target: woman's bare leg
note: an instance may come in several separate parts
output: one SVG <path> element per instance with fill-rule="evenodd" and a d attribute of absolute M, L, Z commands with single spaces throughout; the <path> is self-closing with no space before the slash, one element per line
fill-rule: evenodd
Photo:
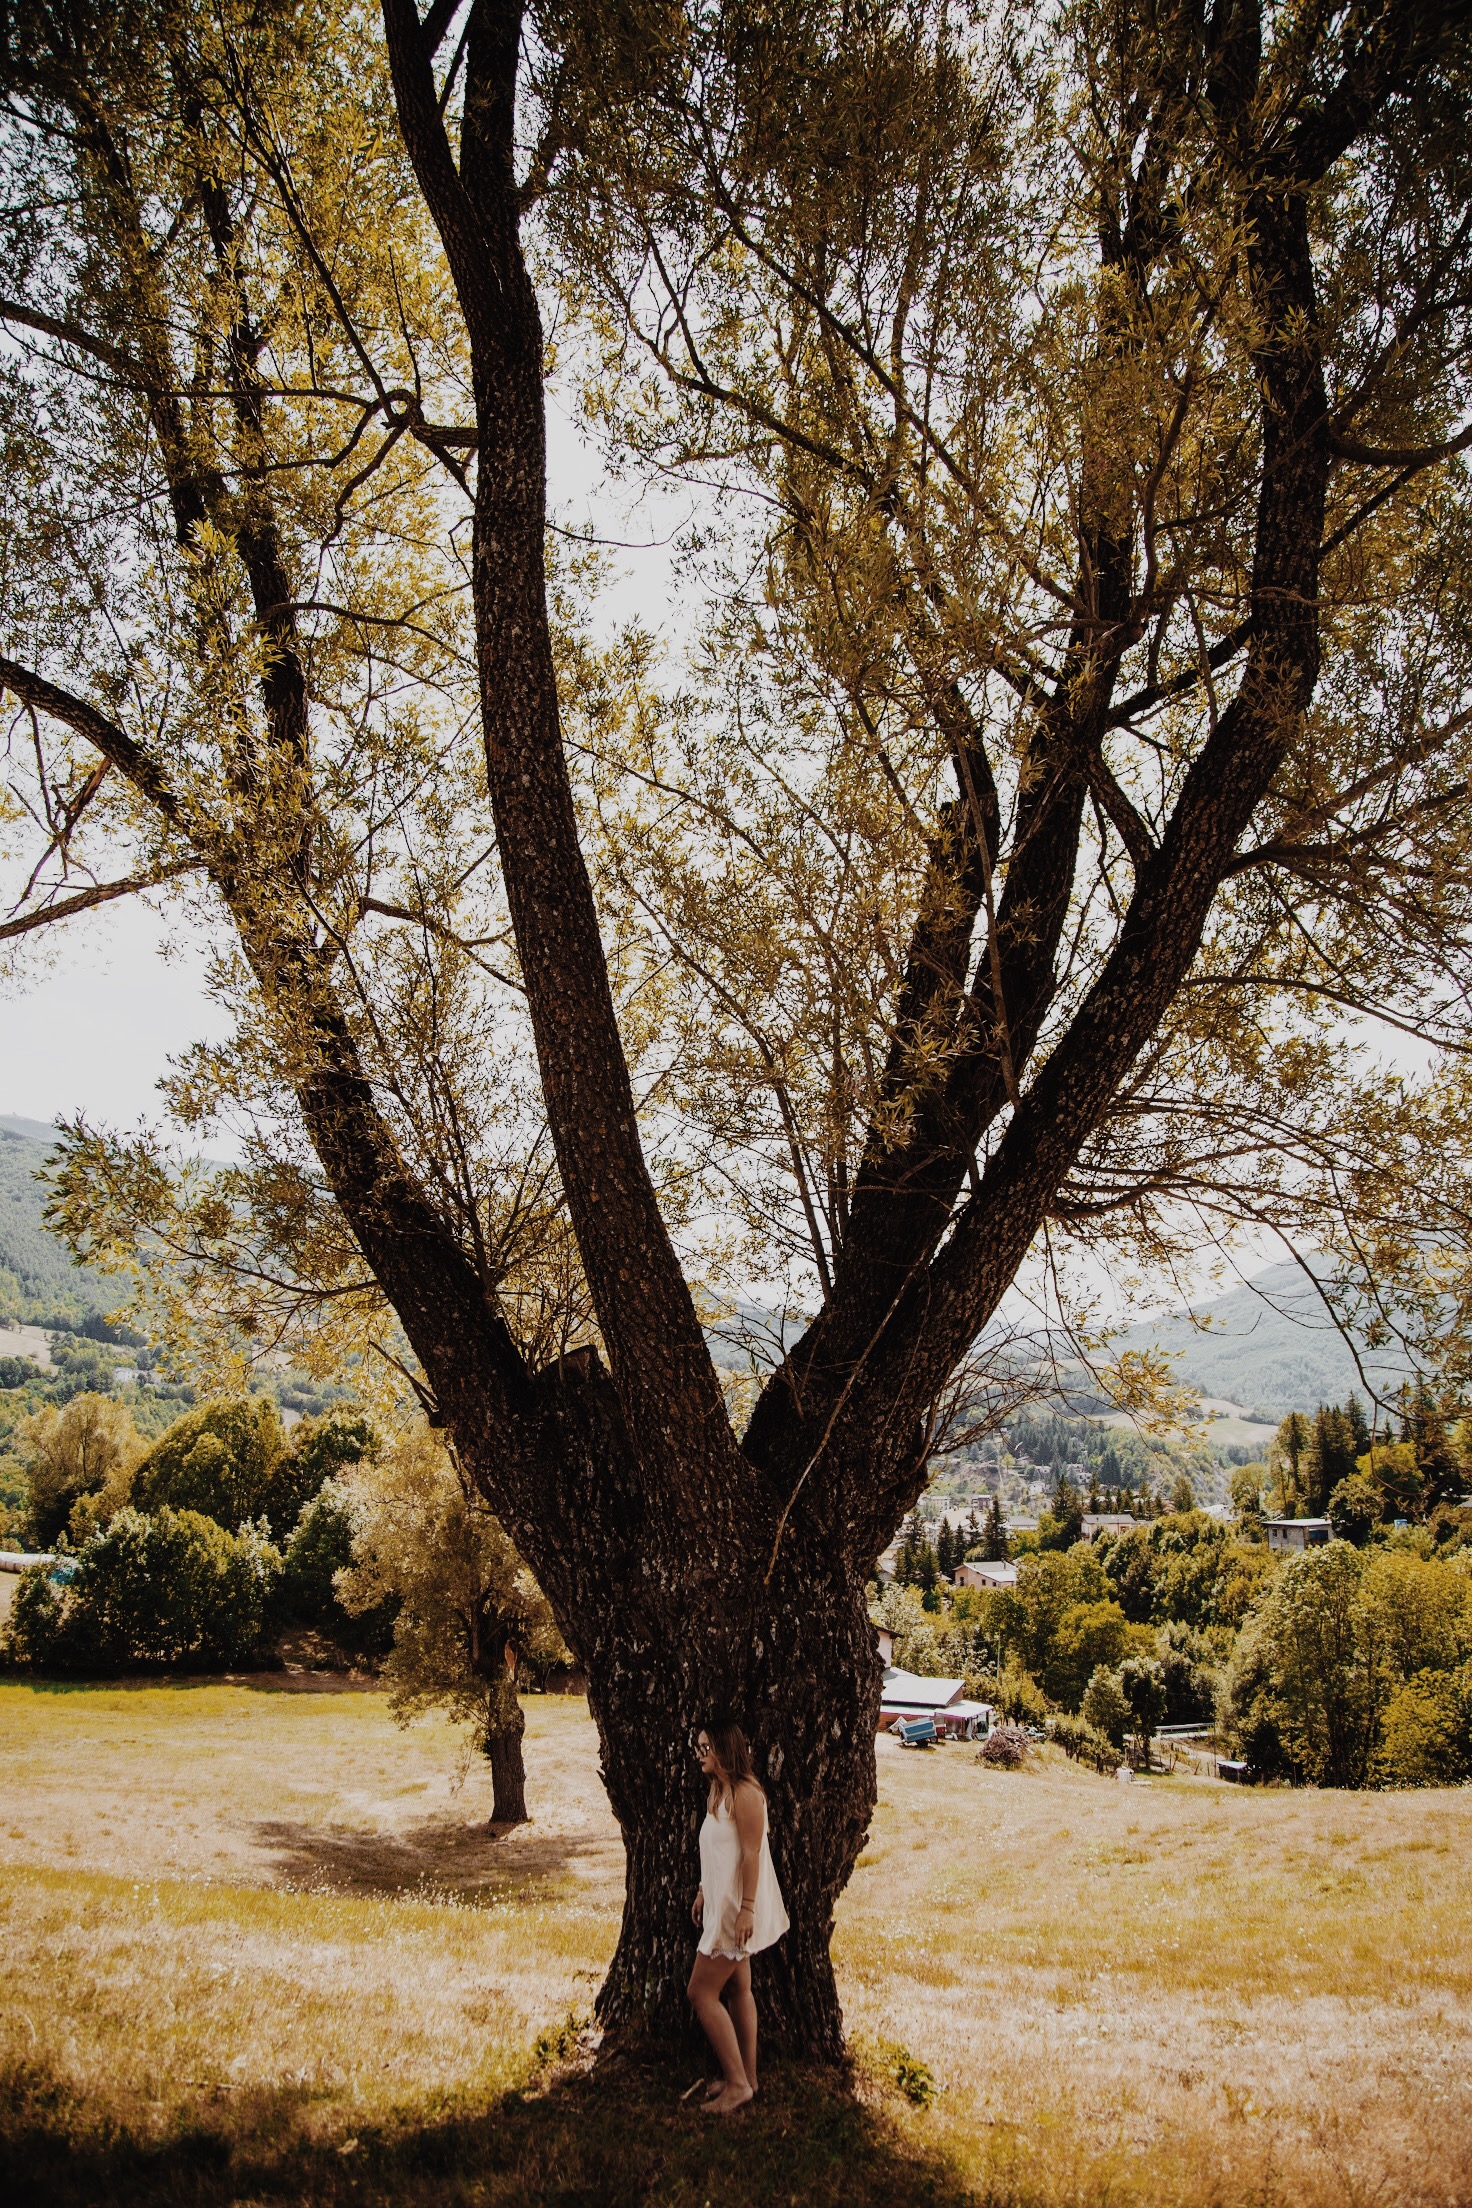
<path fill-rule="evenodd" d="M 750 1960 L 742 1960 L 733 1972 L 726 1993 L 726 2002 L 734 2025 L 747 2082 L 755 2094 L 757 2087 L 757 2012 L 751 1985 Z"/>
<path fill-rule="evenodd" d="M 727 2113 L 754 2097 L 744 2067 L 741 2050 L 734 2024 L 721 1999 L 722 1990 L 738 1965 L 728 1958 L 696 1955 L 687 1991 L 726 2080 L 721 2093 L 709 2105 L 714 2112 Z"/>
<path fill-rule="evenodd" d="M 723 1999 L 733 2022 L 748 2083 L 757 2090 L 756 2062 L 756 2008 L 751 1989 L 750 1960 L 743 1960 L 733 1971 L 724 1989 Z M 707 2083 L 706 2098 L 713 2101 L 725 2091 L 726 2081 L 723 2077 Z"/>

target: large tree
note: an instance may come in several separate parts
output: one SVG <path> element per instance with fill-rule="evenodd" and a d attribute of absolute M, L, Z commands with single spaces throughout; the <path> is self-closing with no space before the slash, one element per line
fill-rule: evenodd
<path fill-rule="evenodd" d="M 1453 1052 L 1465 1041 L 1468 715 L 1463 387 L 1472 278 L 1463 9 L 1056 8 L 973 19 L 940 4 L 709 8 L 384 1 L 381 50 L 354 9 L 57 5 L 7 14 L 6 685 L 22 707 L 15 767 L 42 850 L 13 936 L 130 889 L 175 884 L 228 926 L 241 1044 L 183 1069 L 179 1109 L 224 1096 L 255 1130 L 235 1178 L 183 1195 L 145 1152 L 79 1142 L 67 1216 L 81 1234 L 151 1228 L 234 1283 L 234 1314 L 392 1310 L 412 1379 L 536 1576 L 585 1669 L 629 1869 L 622 1935 L 599 2004 L 608 2025 L 678 2026 L 689 1953 L 699 1721 L 734 1708 L 756 1739 L 793 1930 L 762 1974 L 770 2020 L 814 2052 L 842 2044 L 828 1933 L 872 1811 L 879 1672 L 864 1583 L 919 1489 L 946 1386 L 1043 1234 L 1120 1232 L 1165 1247 L 1182 1203 L 1258 1214 L 1394 1261 L 1430 1314 L 1450 1284 L 1466 1099 L 1453 1074 L 1414 1094 L 1356 1070 L 1328 1021 L 1363 1011 Z M 634 463 L 717 476 L 732 578 L 689 697 L 658 697 L 638 642 L 601 654 L 554 623 L 547 557 L 542 285 L 572 317 L 591 402 Z M 753 1234 L 798 1232 L 812 1311 L 736 1432 L 680 1257 L 714 1184 Z M 552 1167 L 507 1069 L 519 1018 L 530 1033 Z M 1409 1179 L 1443 1222 L 1436 1269 L 1395 1227 Z M 123 841 L 135 856 L 108 882 L 77 871 Z"/>

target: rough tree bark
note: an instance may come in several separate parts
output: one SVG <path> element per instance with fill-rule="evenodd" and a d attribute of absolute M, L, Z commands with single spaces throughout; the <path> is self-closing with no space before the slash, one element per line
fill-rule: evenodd
<path fill-rule="evenodd" d="M 480 1673 L 487 1685 L 486 1712 L 481 1744 L 491 1768 L 493 1788 L 492 1825 L 527 1822 L 524 1752 L 525 1720 L 515 1686 L 516 1656 L 506 1629 L 496 1630 L 493 1621 L 485 1621 L 491 1629 L 481 1631 L 477 1653 Z"/>
<path fill-rule="evenodd" d="M 942 686 L 933 704 L 957 763 L 954 878 L 920 913 L 900 1015 L 901 1032 L 949 1006 L 954 1050 L 903 1139 L 870 1142 L 829 1298 L 773 1380 L 739 1446 L 645 1165 L 563 753 L 544 579 L 545 473 L 541 317 L 521 252 L 512 138 L 522 12 L 514 0 L 471 0 L 464 20 L 464 123 L 452 152 L 432 64 L 458 10 L 382 0 L 402 137 L 444 246 L 469 338 L 475 395 L 474 601 L 489 791 L 562 1182 L 605 1346 L 530 1372 L 488 1287 L 403 1159 L 377 1106 L 314 934 L 305 845 L 278 821 L 265 860 L 251 842 L 284 785 L 243 759 L 241 823 L 200 849 L 265 994 L 308 1040 L 297 1099 L 328 1183 L 419 1359 L 441 1423 L 539 1580 L 587 1674 L 606 1784 L 628 1851 L 625 1917 L 598 2011 L 607 2026 L 682 2031 L 702 1790 L 691 1748 L 699 1723 L 731 1710 L 752 1732 L 793 1929 L 758 1975 L 767 2025 L 810 2054 L 838 2056 L 843 2026 L 828 1950 L 833 1910 L 863 1843 L 874 1798 L 879 1666 L 863 1592 L 880 1550 L 923 1486 L 926 1423 L 938 1393 L 1007 1288 L 1064 1180 L 1189 971 L 1216 889 L 1311 697 L 1318 671 L 1318 568 L 1330 454 L 1305 197 L 1385 97 L 1436 56 L 1442 32 L 1415 6 L 1370 10 L 1345 83 L 1265 157 L 1251 135 L 1262 30 L 1251 5 L 1218 9 L 1200 30 L 1202 76 L 1225 163 L 1236 163 L 1259 340 L 1262 457 L 1249 647 L 1237 692 L 1202 745 L 1158 845 L 1125 813 L 1136 884 L 1117 942 L 1072 1024 L 1037 1072 L 1030 1065 L 1053 983 L 1085 801 L 1100 784 L 1100 746 L 1117 670 L 1132 639 L 1128 547 L 1084 515 L 1076 621 L 1053 688 L 1037 701 L 1022 839 L 971 988 L 966 968 L 998 825 L 992 776 L 960 695 Z M 272 657 L 263 710 L 278 754 L 306 769 L 306 693 L 283 556 L 263 494 L 240 541 Z M 186 820 L 167 766 L 86 698 L 9 659 L 0 680 L 35 711 L 70 725 L 171 822 Z M 160 357 L 143 385 L 183 539 L 202 520 L 237 527 L 171 422 L 169 367 Z M 1150 206 L 1117 245 L 1122 281 L 1150 251 Z M 1009 1104 L 1012 1117 L 969 1198 L 961 1200 L 979 1143 Z M 250 360 L 237 347 L 235 404 L 250 410 Z M 979 1016 L 999 975 L 1006 1023 Z M 908 1078 L 901 1047 L 889 1071 L 893 1091 Z"/>

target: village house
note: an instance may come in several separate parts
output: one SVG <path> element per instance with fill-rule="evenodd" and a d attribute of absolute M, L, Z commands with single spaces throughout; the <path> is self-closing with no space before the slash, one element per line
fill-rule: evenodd
<path fill-rule="evenodd" d="M 1018 1571 L 1015 1563 L 1002 1560 L 968 1560 L 957 1567 L 952 1574 L 952 1582 L 956 1587 L 984 1590 L 1014 1587 L 1017 1581 Z"/>
<path fill-rule="evenodd" d="M 1101 1533 L 1121 1533 L 1133 1527 L 1137 1522 L 1131 1514 L 1092 1513 L 1086 1511 L 1082 1520 L 1082 1538 L 1091 1542 Z"/>
<path fill-rule="evenodd" d="M 1284 1518 L 1268 1518 L 1263 1521 L 1269 1551 L 1276 1553 L 1300 1552 L 1312 1546 L 1326 1545 L 1332 1538 L 1332 1527 L 1329 1518 L 1288 1519 Z"/>
<path fill-rule="evenodd" d="M 934 1723 L 937 1735 L 969 1739 L 985 1738 L 989 1733 L 995 1716 L 994 1706 L 965 1698 L 963 1679 L 934 1678 L 915 1674 L 891 1666 L 886 1669 L 883 1681 L 879 1730 L 886 1731 L 899 1722 L 927 1718 Z"/>

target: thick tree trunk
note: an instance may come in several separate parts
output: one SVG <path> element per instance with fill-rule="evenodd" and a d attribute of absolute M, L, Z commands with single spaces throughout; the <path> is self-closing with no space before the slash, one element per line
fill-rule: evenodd
<path fill-rule="evenodd" d="M 864 1843 L 875 1798 L 874 1746 L 881 1673 L 862 1583 L 828 1547 L 801 1546 L 789 1536 L 770 1586 L 763 1583 L 767 1554 L 754 1558 L 748 1582 L 724 1588 L 722 1618 L 708 1635 L 686 1617 L 650 1634 L 609 1618 L 589 1669 L 590 1703 L 599 1727 L 605 1782 L 625 1838 L 627 1881 L 620 1940 L 596 2007 L 605 2028 L 666 2038 L 687 2036 L 693 2028 L 684 1992 L 698 1938 L 690 1909 L 699 1880 L 698 1839 L 707 1793 L 693 1750 L 700 1725 L 731 1715 L 747 1730 L 768 1803 L 771 1847 L 791 1924 L 783 1940 L 754 1961 L 753 1981 L 764 2030 L 773 2044 L 834 2061 L 843 2051 L 842 2016 L 829 1950 L 834 1908 Z"/>

